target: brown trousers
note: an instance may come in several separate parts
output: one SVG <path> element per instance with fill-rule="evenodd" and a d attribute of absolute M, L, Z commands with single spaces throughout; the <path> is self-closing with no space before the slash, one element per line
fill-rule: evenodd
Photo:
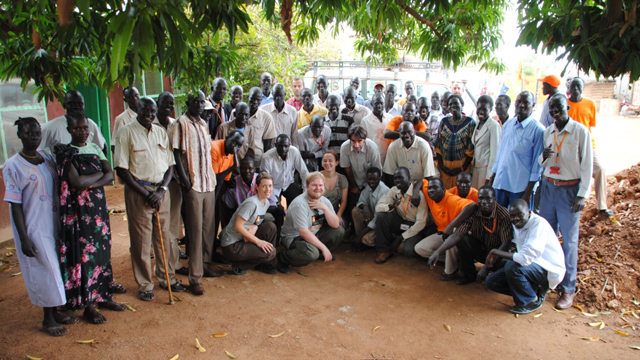
<path fill-rule="evenodd" d="M 131 257 L 134 277 L 139 287 L 138 292 L 153 290 L 152 269 L 150 255 L 152 245 L 153 247 L 156 261 L 155 274 L 161 285 L 166 286 L 166 279 L 159 234 L 154 208 L 146 204 L 146 198 L 134 190 L 125 185 L 125 203 L 127 215 L 131 249 Z M 174 269 L 175 259 L 171 257 L 171 235 L 169 229 L 169 222 L 170 196 L 166 192 L 158 211 L 162 232 L 162 237 L 167 257 L 167 263 L 171 285 L 176 282 Z M 145 187 L 152 192 L 157 187 Z"/>
<path fill-rule="evenodd" d="M 361 233 L 367 228 L 368 224 L 364 222 L 364 216 L 362 211 L 355 206 L 352 210 L 352 216 L 355 233 L 357 236 Z M 371 231 L 362 237 L 362 244 L 372 247 L 376 246 L 375 245 L 375 231 Z"/>
<path fill-rule="evenodd" d="M 275 245 L 276 247 L 277 231 L 276 226 L 274 222 L 264 221 L 261 225 L 258 226 L 255 236 L 260 239 L 269 242 L 274 246 L 274 250 L 268 253 L 266 253 L 260 248 L 252 242 L 242 240 L 221 248 L 225 257 L 234 264 L 243 269 L 247 269 L 255 267 L 257 265 L 270 262 L 275 258 L 276 254 Z"/>
<path fill-rule="evenodd" d="M 211 263 L 214 249 L 215 227 L 215 192 L 206 192 L 202 193 L 190 190 L 183 193 L 183 201 L 185 205 L 186 213 L 185 225 L 189 239 L 189 283 L 192 285 L 200 282 L 203 275 L 203 267 Z"/>

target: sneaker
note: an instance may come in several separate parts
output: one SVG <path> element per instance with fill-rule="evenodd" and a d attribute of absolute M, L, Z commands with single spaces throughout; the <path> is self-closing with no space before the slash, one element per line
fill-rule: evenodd
<path fill-rule="evenodd" d="M 232 270 L 233 274 L 238 275 L 242 275 L 246 274 L 247 271 L 234 264 L 232 264 Z"/>
<path fill-rule="evenodd" d="M 544 302 L 549 291 L 549 290 L 548 286 L 544 287 L 539 287 L 537 293 L 538 298 L 540 299 L 541 303 L 545 303 Z"/>
<path fill-rule="evenodd" d="M 275 267 L 272 264 L 268 263 L 263 263 L 254 267 L 254 269 L 262 272 L 266 274 L 275 274 L 277 271 Z"/>
<path fill-rule="evenodd" d="M 290 271 L 289 265 L 281 261 L 278 261 L 276 266 L 277 270 L 278 271 L 283 274 L 289 274 L 291 270 Z"/>
<path fill-rule="evenodd" d="M 542 307 L 543 301 L 542 302 L 540 298 L 538 298 L 528 304 L 523 306 L 519 306 L 517 305 L 509 308 L 509 311 L 514 314 L 517 314 L 522 315 L 530 313 L 537 310 L 541 307 Z"/>

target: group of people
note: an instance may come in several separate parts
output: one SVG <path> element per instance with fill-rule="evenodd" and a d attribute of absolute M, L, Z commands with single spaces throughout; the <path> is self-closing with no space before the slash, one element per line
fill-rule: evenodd
<path fill-rule="evenodd" d="M 373 96 L 366 101 L 357 92 L 361 82 L 356 76 L 341 94 L 329 94 L 326 75 L 316 77 L 316 95 L 298 77 L 293 80 L 294 97 L 285 101 L 286 87 L 264 72 L 259 87 L 251 88 L 245 103 L 242 86 L 231 86 L 231 101 L 225 104 L 227 80 L 215 78 L 208 97 L 201 91 L 187 95 L 186 111 L 174 120 L 174 95 L 165 91 L 155 100 L 141 96 L 135 87 L 125 89 L 123 96 L 129 108 L 116 119 L 112 138 L 113 166 L 124 187 L 133 271 L 141 301 L 154 301 L 154 274 L 161 288 L 179 292 L 188 289 L 175 275 L 188 276 L 189 290 L 194 296 L 206 293 L 201 278 L 223 276 L 211 266 L 214 262 L 231 264 L 232 274 L 243 275 L 251 268 L 268 274 L 289 273 L 291 267 L 301 267 L 319 259 L 328 263 L 335 259 L 333 252 L 344 241 L 351 242 L 355 250 L 376 249 L 375 263 L 383 264 L 396 254 L 424 257 L 432 268 L 439 261 L 445 264 L 439 280 L 464 284 L 483 280 L 488 288 L 514 297 L 513 313 L 526 314 L 541 307 L 549 289 L 559 288 L 558 308 L 570 308 L 575 294 L 579 219 L 594 176 L 598 209 L 608 216 L 604 172 L 595 155 L 590 129 L 596 123 L 594 102 L 582 96 L 584 80 L 574 77 L 569 86 L 569 97 L 557 92 L 561 80 L 554 75 L 541 79 L 546 98 L 540 121 L 533 117 L 534 95 L 525 90 L 515 97 L 515 117 L 509 117 L 510 97 L 498 96 L 493 117 L 494 98 L 483 94 L 471 107 L 464 100 L 465 85 L 456 81 L 450 91 L 417 98 L 413 81 L 405 82 L 406 96 L 396 103 L 396 85 L 375 83 Z M 124 306 L 113 301 L 113 294 L 127 290 L 113 279 L 110 260 L 111 242 L 108 211 L 103 186 L 114 180 L 103 137 L 94 121 L 84 116 L 84 103 L 81 93 L 71 90 L 64 98 L 65 115 L 42 126 L 32 117 L 16 121 L 23 149 L 6 163 L 3 170 L 18 253 L 32 303 L 44 308 L 43 332 L 56 336 L 69 332 L 62 326 L 79 320 L 57 312 L 61 305 L 73 310 L 84 309 L 84 318 L 95 324 L 107 322 L 95 307 L 124 311 Z M 187 267 L 181 261 L 180 241 L 186 242 Z M 485 264 L 478 272 L 476 262 Z"/>

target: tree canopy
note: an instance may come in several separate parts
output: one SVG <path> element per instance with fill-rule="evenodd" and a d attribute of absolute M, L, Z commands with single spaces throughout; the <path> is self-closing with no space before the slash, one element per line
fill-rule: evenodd
<path fill-rule="evenodd" d="M 270 41 L 270 34 L 258 34 L 251 13 L 258 6 L 260 20 L 275 27 L 283 29 L 275 37 L 283 33 L 290 42 L 302 46 L 316 43 L 324 30 L 336 36 L 346 25 L 357 33 L 356 50 L 368 63 L 398 63 L 401 53 L 415 54 L 428 61 L 437 61 L 450 68 L 474 64 L 492 72 L 502 72 L 506 68 L 494 53 L 502 37 L 500 28 L 508 2 L 504 0 L 408 0 L 386 1 L 364 0 L 109 0 L 15 0 L 10 4 L 0 5 L 0 59 L 5 66 L 0 69 L 0 81 L 20 76 L 24 88 L 29 81 L 34 81 L 41 99 L 62 98 L 65 87 L 82 82 L 96 84 L 108 91 L 116 84 L 129 85 L 146 70 L 159 70 L 172 76 L 178 84 L 193 89 L 207 85 L 215 77 L 221 75 L 226 77 L 245 69 L 251 54 L 250 47 L 237 41 L 242 35 L 261 35 L 264 41 Z M 613 75 L 631 71 L 633 79 L 640 76 L 638 49 L 635 0 L 612 0 L 621 6 L 607 6 L 604 0 L 578 1 L 574 0 L 520 0 L 519 10 L 523 21 L 520 43 L 549 51 L 564 48 L 568 59 L 577 62 L 584 71 L 593 70 L 600 74 Z M 295 51 L 290 51 L 287 61 L 297 61 Z M 288 51 L 278 39 L 277 51 Z"/>

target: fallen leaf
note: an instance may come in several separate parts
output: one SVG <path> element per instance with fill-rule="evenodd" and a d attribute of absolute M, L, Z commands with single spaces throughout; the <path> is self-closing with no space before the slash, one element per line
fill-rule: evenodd
<path fill-rule="evenodd" d="M 450 326 L 445 324 L 444 327 L 450 334 L 452 331 Z"/>
<path fill-rule="evenodd" d="M 557 312 L 559 313 L 566 314 L 566 312 L 562 310 L 559 310 L 554 307 L 552 309 Z"/>
<path fill-rule="evenodd" d="M 589 326 L 594 327 L 598 327 L 599 329 L 603 329 L 605 326 L 604 322 L 602 321 L 598 322 L 589 323 Z"/>
<path fill-rule="evenodd" d="M 124 215 L 123 218 L 124 221 L 128 221 L 128 219 L 126 215 Z"/>
<path fill-rule="evenodd" d="M 308 277 L 308 275 L 307 275 L 301 271 L 296 272 L 300 275 L 305 276 L 303 277 Z"/>
<path fill-rule="evenodd" d="M 8 251 L 5 255 L 6 257 L 10 257 L 14 255 L 11 251 L 9 253 Z"/>
<path fill-rule="evenodd" d="M 225 353 L 229 358 L 234 359 L 237 357 L 235 356 L 229 352 L 225 349 L 225 351 L 224 349 Z"/>
<path fill-rule="evenodd" d="M 583 315 L 584 315 L 588 317 L 598 317 L 600 314 L 597 313 L 595 314 L 583 312 L 582 311 Z"/>
<path fill-rule="evenodd" d="M 632 325 L 628 324 L 621 327 L 624 329 L 624 328 L 633 327 Z"/>
<path fill-rule="evenodd" d="M 179 354 L 176 354 L 175 356 L 170 359 L 171 360 L 177 360 L 179 358 Z"/>
<path fill-rule="evenodd" d="M 172 294 L 173 300 L 179 302 L 183 301 L 178 297 Z"/>
<path fill-rule="evenodd" d="M 640 346 L 628 346 L 631 348 L 636 350 L 640 350 Z"/>
<path fill-rule="evenodd" d="M 614 330 L 617 334 L 627 337 L 630 335 L 626 333 L 619 330 Z"/>
<path fill-rule="evenodd" d="M 372 331 L 373 332 L 374 332 L 380 328 L 382 326 L 375 326 Z"/>
<path fill-rule="evenodd" d="M 120 233 L 118 235 L 123 237 L 127 237 L 130 235 L 126 233 Z"/>
<path fill-rule="evenodd" d="M 354 276 L 360 276 L 360 273 L 355 273 Z"/>
<path fill-rule="evenodd" d="M 16 248 L 14 247 L 8 247 L 5 249 L 10 250 L 16 250 Z"/>
<path fill-rule="evenodd" d="M 96 339 L 92 339 L 88 340 L 78 340 L 75 342 L 82 344 L 89 344 L 94 342 L 95 340 Z"/>
<path fill-rule="evenodd" d="M 635 299 L 631 300 L 630 301 L 637 306 L 640 306 L 640 301 L 639 301 L 634 298 Z"/>
<path fill-rule="evenodd" d="M 19 273 L 15 273 L 10 276 L 14 277 L 22 274 L 22 272 L 17 272 Z"/>
<path fill-rule="evenodd" d="M 517 314 L 515 314 L 515 318 L 518 318 L 520 316 Z"/>
<path fill-rule="evenodd" d="M 582 340 L 591 341 L 599 341 L 599 338 L 597 337 L 583 337 Z"/>
<path fill-rule="evenodd" d="M 196 337 L 195 342 L 196 340 L 196 346 L 198 350 L 202 353 L 205 353 L 206 351 L 207 350 L 203 347 L 201 345 L 198 339 Z"/>
<path fill-rule="evenodd" d="M 137 310 L 131 306 L 130 305 L 126 305 L 127 309 L 133 312 L 136 312 Z"/>
<path fill-rule="evenodd" d="M 571 316 L 568 320 L 571 320 L 576 318 L 578 316 L 573 315 L 575 316 Z"/>
<path fill-rule="evenodd" d="M 42 358 L 31 356 L 27 354 L 26 353 L 26 358 L 29 360 L 42 360 Z"/>
<path fill-rule="evenodd" d="M 224 337 L 228 335 L 226 332 L 221 332 L 213 334 L 212 333 L 212 337 L 216 338 L 220 338 Z"/>
<path fill-rule="evenodd" d="M 542 316 L 542 312 L 533 316 L 534 318 L 538 318 L 538 317 Z"/>
<path fill-rule="evenodd" d="M 269 337 L 274 338 L 280 337 L 281 336 L 285 334 L 285 332 L 283 331 L 277 334 L 271 335 L 269 335 Z"/>
<path fill-rule="evenodd" d="M 601 258 L 597 258 L 595 259 L 599 262 L 602 262 L 604 260 Z"/>
<path fill-rule="evenodd" d="M 584 312 L 583 308 L 579 305 L 575 304 L 573 305 L 572 306 L 578 309 L 582 312 Z"/>

